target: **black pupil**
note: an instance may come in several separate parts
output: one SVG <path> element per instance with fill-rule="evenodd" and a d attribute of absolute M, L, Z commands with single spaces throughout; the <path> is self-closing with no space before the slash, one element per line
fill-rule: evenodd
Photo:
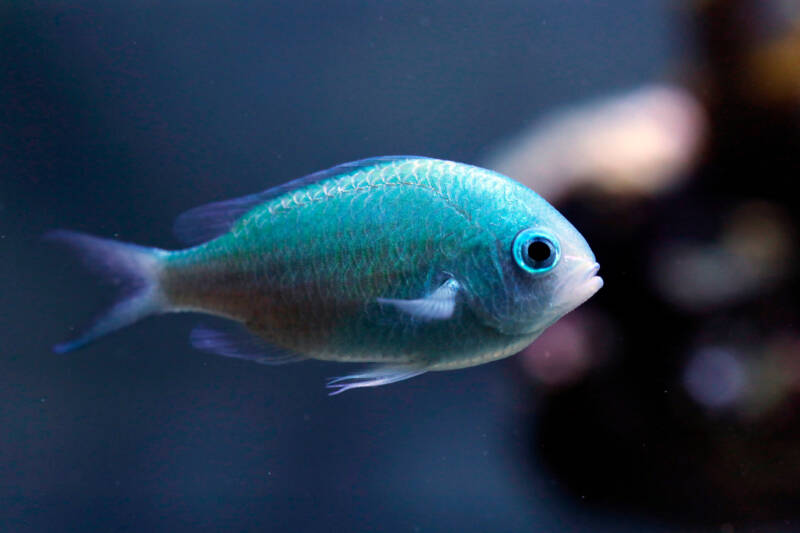
<path fill-rule="evenodd" d="M 530 259 L 535 262 L 541 262 L 545 261 L 549 258 L 551 254 L 551 250 L 549 245 L 542 241 L 535 241 L 529 244 L 527 252 Z"/>

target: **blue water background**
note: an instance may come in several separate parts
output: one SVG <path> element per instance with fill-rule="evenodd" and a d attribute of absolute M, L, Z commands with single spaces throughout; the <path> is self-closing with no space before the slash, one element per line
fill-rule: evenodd
<path fill-rule="evenodd" d="M 117 1 L 8 3 L 0 7 L 0 374 L 0 531 L 473 531 L 612 532 L 668 530 L 645 519 L 608 514 L 561 492 L 558 481 L 539 465 L 527 462 L 527 430 L 519 421 L 532 402 L 513 375 L 519 370 L 513 360 L 456 372 L 430 374 L 402 384 L 327 398 L 323 378 L 341 373 L 342 367 L 315 362 L 270 369 L 200 353 L 190 349 L 186 337 L 198 318 L 188 315 L 153 318 L 66 357 L 49 351 L 96 312 L 107 294 L 73 261 L 38 241 L 45 230 L 64 227 L 161 247 L 179 247 L 169 230 L 175 215 L 200 203 L 250 193 L 340 162 L 381 154 L 417 154 L 475 162 L 490 144 L 521 129 L 547 108 L 661 78 L 688 46 L 676 12 L 666 0 L 563 1 L 245 2 Z"/>

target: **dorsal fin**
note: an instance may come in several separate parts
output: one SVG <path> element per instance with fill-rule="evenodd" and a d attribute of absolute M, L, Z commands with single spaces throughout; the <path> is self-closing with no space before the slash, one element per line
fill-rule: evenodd
<path fill-rule="evenodd" d="M 225 233 L 246 213 L 258 205 L 286 193 L 335 176 L 354 172 L 360 169 L 386 162 L 416 159 L 429 159 L 421 156 L 380 156 L 341 164 L 285 183 L 261 192 L 237 198 L 211 203 L 193 208 L 179 215 L 175 222 L 173 230 L 177 238 L 188 245 L 196 245 L 214 238 Z"/>

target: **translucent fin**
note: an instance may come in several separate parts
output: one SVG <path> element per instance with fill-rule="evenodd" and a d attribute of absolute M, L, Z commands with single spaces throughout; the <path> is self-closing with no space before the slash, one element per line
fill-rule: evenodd
<path fill-rule="evenodd" d="M 424 298 L 411 300 L 399 299 L 378 298 L 377 301 L 382 304 L 392 305 L 398 309 L 420 320 L 427 321 L 449 319 L 453 315 L 455 308 L 456 296 L 461 286 L 457 280 L 450 278 L 433 292 Z"/>
<path fill-rule="evenodd" d="M 101 336 L 131 324 L 151 314 L 167 311 L 168 307 L 160 291 L 159 280 L 162 258 L 167 252 L 154 248 L 149 248 L 65 230 L 56 230 L 45 235 L 45 239 L 64 244 L 78 251 L 89 268 L 105 276 L 116 285 L 121 286 L 123 292 L 120 300 L 101 316 L 81 335 L 73 340 L 56 345 L 52 348 L 58 353 L 65 353 L 83 346 Z"/>
<path fill-rule="evenodd" d="M 267 199 L 262 192 L 238 198 L 212 203 L 193 208 L 179 215 L 174 224 L 173 231 L 176 237 L 182 242 L 188 245 L 195 245 L 212 239 L 227 232 L 240 217 Z"/>
<path fill-rule="evenodd" d="M 362 372 L 339 377 L 332 378 L 327 381 L 326 386 L 332 392 L 328 392 L 330 396 L 336 395 L 351 389 L 359 388 L 380 386 L 406 380 L 425 373 L 427 369 L 423 367 L 405 366 L 387 366 L 381 365 Z"/>
<path fill-rule="evenodd" d="M 195 245 L 219 236 L 230 230 L 236 221 L 249 211 L 258 205 L 283 194 L 326 179 L 382 163 L 412 159 L 428 159 L 417 156 L 382 156 L 346 163 L 305 176 L 264 191 L 246 196 L 207 204 L 189 210 L 178 216 L 174 225 L 174 233 L 178 239 L 188 245 Z"/>
<path fill-rule="evenodd" d="M 237 326 L 236 330 L 232 329 L 227 330 L 210 328 L 201 325 L 194 328 L 190 335 L 190 341 L 193 347 L 199 350 L 227 357 L 242 359 L 265 365 L 278 365 L 301 361 L 305 359 L 303 356 L 284 351 L 273 347 L 258 338 L 241 326 Z"/>

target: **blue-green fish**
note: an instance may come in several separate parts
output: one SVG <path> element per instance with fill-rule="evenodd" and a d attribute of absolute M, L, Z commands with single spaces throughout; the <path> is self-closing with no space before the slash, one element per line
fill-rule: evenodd
<path fill-rule="evenodd" d="M 193 247 L 174 251 L 143 247 L 66 231 L 53 232 L 51 236 L 83 251 L 89 263 L 127 286 L 126 296 L 77 339 L 55 346 L 56 352 L 69 352 L 105 334 L 152 314 L 186 311 L 208 313 L 242 323 L 249 332 L 236 333 L 199 328 L 192 331 L 192 344 L 201 349 L 265 364 L 308 358 L 333 361 L 375 363 L 368 369 L 328 381 L 332 394 L 354 388 L 376 386 L 407 379 L 427 371 L 456 369 L 493 361 L 520 351 L 558 319 L 591 297 L 603 284 L 594 255 L 584 238 L 559 212 L 533 191 L 499 173 L 465 164 L 415 156 L 393 156 L 346 163 L 257 194 L 196 208 L 180 216 L 175 232 Z"/>

